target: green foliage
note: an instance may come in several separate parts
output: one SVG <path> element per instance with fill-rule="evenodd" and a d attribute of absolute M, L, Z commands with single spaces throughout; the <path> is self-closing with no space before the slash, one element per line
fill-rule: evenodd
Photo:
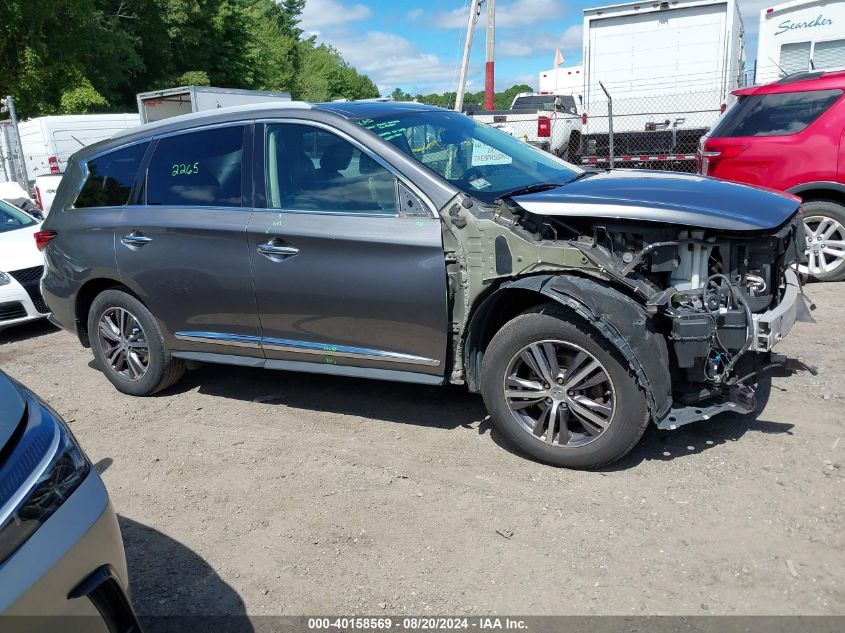
<path fill-rule="evenodd" d="M 211 86 L 210 79 L 205 71 L 200 71 L 194 70 L 192 71 L 186 71 L 177 77 L 175 83 L 179 86 Z"/>
<path fill-rule="evenodd" d="M 61 112 L 87 112 L 106 109 L 135 110 L 135 93 L 180 85 L 213 85 L 222 87 L 292 92 L 292 97 L 313 100 L 378 97 L 378 90 L 369 78 L 356 72 L 332 46 L 318 45 L 313 38 L 303 40 L 299 24 L 305 0 L 11 0 L 1 0 L 0 5 L 0 93 L 14 95 L 21 118 Z"/>
<path fill-rule="evenodd" d="M 89 113 L 98 110 L 104 109 L 109 105 L 106 100 L 91 84 L 87 79 L 81 79 L 80 85 L 65 92 L 61 95 L 60 104 L 60 109 L 62 113 L 70 114 L 75 113 Z"/>
<path fill-rule="evenodd" d="M 313 37 L 300 44 L 302 52 L 302 70 L 299 83 L 299 95 L 303 100 L 318 102 L 343 98 L 350 99 L 358 99 L 378 97 L 379 93 L 374 83 L 366 75 L 361 75 L 344 61 L 339 52 L 332 47 L 324 44 L 316 45 Z"/>
<path fill-rule="evenodd" d="M 533 92 L 533 88 L 526 84 L 519 84 L 511 87 L 501 92 L 494 93 L 495 110 L 505 110 L 509 109 L 516 95 L 523 92 Z M 446 108 L 454 107 L 456 92 L 448 92 L 440 94 L 417 95 L 416 99 L 421 102 Z M 484 109 L 485 95 L 483 90 L 475 93 L 464 93 L 464 106 L 475 106 L 479 109 Z M 397 88 L 391 96 L 398 100 L 397 93 L 401 94 L 404 100 L 408 100 L 411 96 Z"/>

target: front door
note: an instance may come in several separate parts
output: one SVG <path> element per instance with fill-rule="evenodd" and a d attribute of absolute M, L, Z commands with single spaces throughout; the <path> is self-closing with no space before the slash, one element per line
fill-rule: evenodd
<path fill-rule="evenodd" d="M 262 343 L 267 359 L 397 371 L 443 376 L 447 343 L 446 273 L 439 219 L 428 213 L 406 218 L 398 213 L 398 184 L 395 176 L 361 147 L 331 131 L 307 124 L 280 123 L 265 125 L 263 147 L 265 172 L 256 176 L 266 181 L 266 209 L 255 209 L 248 228 L 249 247 L 262 330 Z"/>
<path fill-rule="evenodd" d="M 127 206 L 118 219 L 115 235 L 117 262 L 122 279 L 144 302 L 161 324 L 168 348 L 193 352 L 232 354 L 261 358 L 259 321 L 252 284 L 246 230 L 251 212 L 251 170 L 242 168 L 251 152 L 252 130 L 250 125 L 239 124 L 203 129 L 164 137 L 158 140 L 142 176 L 137 204 Z"/>

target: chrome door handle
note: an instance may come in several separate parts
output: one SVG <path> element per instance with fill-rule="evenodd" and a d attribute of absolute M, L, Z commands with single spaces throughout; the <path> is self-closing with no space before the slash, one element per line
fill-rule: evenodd
<path fill-rule="evenodd" d="M 143 246 L 151 242 L 152 238 L 147 237 L 137 231 L 132 231 L 132 232 L 122 237 L 121 242 L 125 245 L 138 247 Z"/>
<path fill-rule="evenodd" d="M 296 255 L 300 252 L 298 248 L 291 246 L 272 242 L 261 243 L 257 247 L 257 252 L 271 258 L 282 258 Z"/>

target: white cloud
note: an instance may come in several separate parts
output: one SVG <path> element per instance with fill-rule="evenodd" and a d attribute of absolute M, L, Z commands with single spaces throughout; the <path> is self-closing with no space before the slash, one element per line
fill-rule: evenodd
<path fill-rule="evenodd" d="M 398 35 L 377 31 L 370 31 L 365 34 L 348 32 L 337 33 L 327 40 L 340 51 L 344 58 L 360 72 L 367 74 L 378 86 L 382 94 L 390 93 L 394 88 L 399 87 L 412 94 L 453 90 L 456 79 L 456 67 L 442 61 L 435 54 L 422 51 L 408 40 Z"/>
<path fill-rule="evenodd" d="M 514 0 L 496 5 L 496 18 L 497 28 L 508 28 L 534 25 L 562 17 L 565 10 L 564 3 L 559 0 Z M 468 16 L 467 8 L 462 7 L 436 14 L 433 19 L 433 24 L 440 28 L 466 28 Z M 479 25 L 484 22 L 485 9 L 482 5 L 482 16 L 478 21 Z"/>
<path fill-rule="evenodd" d="M 408 18 L 413 21 L 415 21 L 419 19 L 423 14 L 424 13 L 423 9 L 418 8 L 413 10 L 408 13 Z"/>
<path fill-rule="evenodd" d="M 305 31 L 312 32 L 322 28 L 341 25 L 348 22 L 366 19 L 372 14 L 368 6 L 361 4 L 346 5 L 337 0 L 307 0 L 302 15 L 301 26 Z"/>
<path fill-rule="evenodd" d="M 760 11 L 780 3 L 782 0 L 738 0 L 739 7 L 741 12 L 747 41 L 749 38 L 756 39 L 757 33 L 759 29 Z"/>

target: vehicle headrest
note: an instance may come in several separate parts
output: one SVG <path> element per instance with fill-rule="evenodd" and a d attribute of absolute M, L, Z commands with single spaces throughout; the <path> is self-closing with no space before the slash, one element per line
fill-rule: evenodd
<path fill-rule="evenodd" d="M 353 150 L 353 146 L 346 142 L 337 142 L 326 148 L 320 158 L 320 168 L 329 171 L 340 171 L 348 168 L 352 158 Z"/>
<path fill-rule="evenodd" d="M 369 156 L 363 153 L 359 157 L 359 173 L 363 175 L 369 175 L 385 170 L 379 163 Z"/>

